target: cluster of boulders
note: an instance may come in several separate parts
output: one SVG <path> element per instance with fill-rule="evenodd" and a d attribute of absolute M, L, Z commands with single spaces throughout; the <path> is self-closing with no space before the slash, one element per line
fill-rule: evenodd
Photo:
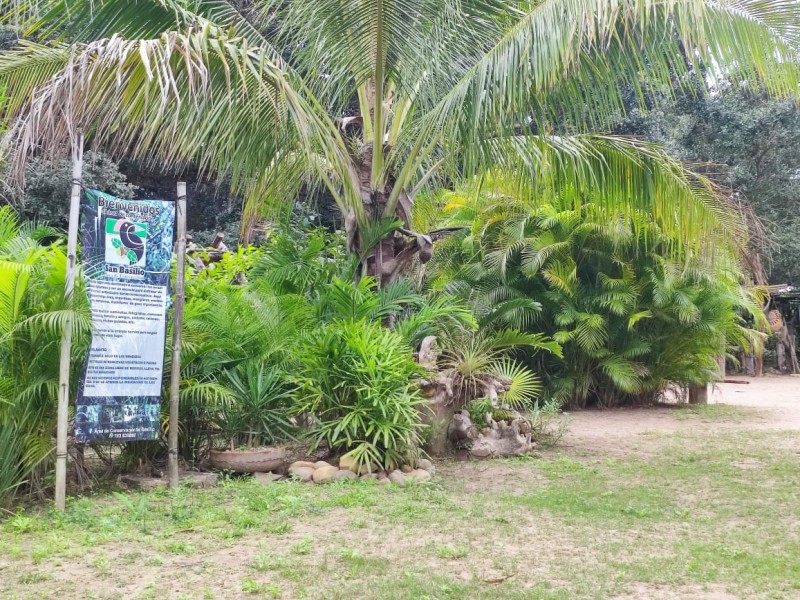
<path fill-rule="evenodd" d="M 304 482 L 323 484 L 344 479 L 354 480 L 358 479 L 365 480 L 370 479 L 375 480 L 380 484 L 396 484 L 404 487 L 411 479 L 416 483 L 429 481 L 432 477 L 434 467 L 430 460 L 424 459 L 418 460 L 415 466 L 409 465 L 404 465 L 399 469 L 388 472 L 377 466 L 372 466 L 364 464 L 358 468 L 351 457 L 345 456 L 340 458 L 337 466 L 325 461 L 312 462 L 308 461 L 295 461 L 289 467 L 288 472 L 291 477 Z"/>

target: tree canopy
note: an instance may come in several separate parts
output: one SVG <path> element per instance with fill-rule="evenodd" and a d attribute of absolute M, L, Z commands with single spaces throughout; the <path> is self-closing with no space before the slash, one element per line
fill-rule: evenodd
<path fill-rule="evenodd" d="M 620 133 L 637 135 L 661 144 L 674 156 L 684 161 L 693 163 L 731 190 L 736 200 L 752 207 L 770 231 L 772 241 L 771 264 L 764 264 L 773 283 L 800 284 L 800 212 L 797 205 L 800 200 L 800 156 L 797 151 L 800 140 L 800 108 L 795 101 L 771 97 L 764 92 L 729 85 L 723 94 L 708 96 L 680 92 L 675 102 L 646 113 L 634 111 L 616 128 Z"/>
<path fill-rule="evenodd" d="M 426 257 L 431 238 L 406 229 L 415 194 L 427 186 L 501 167 L 522 185 L 557 186 L 577 204 L 586 198 L 623 212 L 646 210 L 667 230 L 683 232 L 686 244 L 710 230 L 723 230 L 742 240 L 746 235 L 741 220 L 718 204 L 716 190 L 651 144 L 591 133 L 611 125 L 625 109 L 626 91 L 640 99 L 668 84 L 690 80 L 694 71 L 720 72 L 778 95 L 795 94 L 798 86 L 797 46 L 800 6 L 781 0 L 545 0 L 534 2 L 503 0 L 308 0 L 251 2 L 245 10 L 224 0 L 200 0 L 189 4 L 175 0 L 14 0 L 5 11 L 26 35 L 54 40 L 45 44 L 26 42 L 0 56 L 0 82 L 7 83 L 11 100 L 3 115 L 14 123 L 9 136 L 18 175 L 28 155 L 44 148 L 52 157 L 63 154 L 78 129 L 113 155 L 138 158 L 176 169 L 195 163 L 204 172 L 230 176 L 232 188 L 245 196 L 247 221 L 286 205 L 304 183 L 323 186 L 331 193 L 347 224 L 350 249 L 362 257 L 364 270 L 390 282 L 418 250 Z"/>

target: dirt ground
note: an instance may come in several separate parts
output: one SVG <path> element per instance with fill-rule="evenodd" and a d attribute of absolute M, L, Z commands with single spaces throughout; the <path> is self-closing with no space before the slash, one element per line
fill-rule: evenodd
<path fill-rule="evenodd" d="M 693 414 L 683 411 L 685 407 L 669 406 L 654 408 L 625 409 L 598 411 L 594 410 L 579 411 L 570 415 L 569 429 L 561 443 L 568 448 L 592 450 L 616 454 L 623 450 L 627 452 L 639 446 L 652 434 L 692 433 L 704 431 L 710 434 L 741 430 L 800 430 L 800 376 L 773 376 L 757 378 L 739 376 L 730 378 L 740 383 L 723 383 L 715 385 L 710 393 L 708 414 L 699 413 L 696 418 L 689 418 Z M 747 410 L 725 415 L 723 409 L 727 406 L 743 407 Z M 721 415 L 729 418 L 716 418 Z"/>

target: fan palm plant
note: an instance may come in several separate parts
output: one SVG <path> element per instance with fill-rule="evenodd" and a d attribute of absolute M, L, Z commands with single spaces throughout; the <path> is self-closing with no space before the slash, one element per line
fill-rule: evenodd
<path fill-rule="evenodd" d="M 238 368 L 227 373 L 225 383 L 232 393 L 231 401 L 223 404 L 213 418 L 219 428 L 224 432 L 226 440 L 230 442 L 230 450 L 235 450 L 242 445 L 249 449 L 291 439 L 295 429 L 289 417 L 291 406 L 291 387 L 287 385 L 285 374 L 276 369 L 268 369 L 254 362 L 241 363 Z"/>
<path fill-rule="evenodd" d="M 51 155 L 63 153 L 78 129 L 114 154 L 160 161 L 169 169 L 195 163 L 206 173 L 230 174 L 233 188 L 245 197 L 245 223 L 291 203 L 305 183 L 327 188 L 341 212 L 347 229 L 349 249 L 381 284 L 393 281 L 415 255 L 429 259 L 432 240 L 444 232 L 419 233 L 409 228 L 415 196 L 428 185 L 502 166 L 517 183 L 558 184 L 577 202 L 589 191 L 609 206 L 624 213 L 646 209 L 673 232 L 697 232 L 719 223 L 738 231 L 742 226 L 716 205 L 714 189 L 653 146 L 628 139 L 591 134 L 624 110 L 626 93 L 642 99 L 665 83 L 689 81 L 689 73 L 701 73 L 704 82 L 734 66 L 729 75 L 764 85 L 775 94 L 796 94 L 799 79 L 796 53 L 800 39 L 800 5 L 782 0 L 295 0 L 256 0 L 244 4 L 222 0 L 5 0 L 2 12 L 26 34 L 52 43 L 25 42 L 0 55 L 0 83 L 7 83 L 11 101 L 3 114 L 13 125 L 8 139 L 15 153 L 12 165 L 19 174 L 28 155 L 44 145 Z"/>

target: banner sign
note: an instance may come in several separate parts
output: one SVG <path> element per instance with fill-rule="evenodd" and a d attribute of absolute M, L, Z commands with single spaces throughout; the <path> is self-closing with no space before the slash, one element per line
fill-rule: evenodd
<path fill-rule="evenodd" d="M 75 438 L 80 443 L 119 442 L 156 439 L 159 428 L 167 310 L 170 299 L 169 288 L 175 214 L 175 203 L 158 200 L 122 200 L 95 190 L 84 190 L 81 200 L 82 269 L 93 320 L 94 330 L 83 375 L 79 383 L 75 422 Z"/>

